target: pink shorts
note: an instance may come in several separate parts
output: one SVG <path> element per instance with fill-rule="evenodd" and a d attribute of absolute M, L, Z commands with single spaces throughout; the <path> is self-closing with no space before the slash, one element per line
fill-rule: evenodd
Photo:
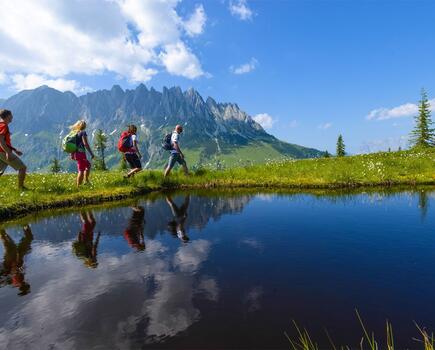
<path fill-rule="evenodd" d="M 91 164 L 90 163 L 87 159 L 86 154 L 85 152 L 76 152 L 74 153 L 73 153 L 71 158 L 77 161 L 77 167 L 79 172 L 82 172 L 91 168 Z"/>

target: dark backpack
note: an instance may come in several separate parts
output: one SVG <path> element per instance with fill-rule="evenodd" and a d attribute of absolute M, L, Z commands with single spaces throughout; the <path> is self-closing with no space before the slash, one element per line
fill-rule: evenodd
<path fill-rule="evenodd" d="M 130 151 L 133 146 L 131 135 L 128 131 L 123 131 L 120 138 L 118 141 L 118 150 L 123 153 Z"/>
<path fill-rule="evenodd" d="M 173 150 L 172 143 L 171 144 L 172 133 L 168 133 L 170 134 L 165 135 L 162 142 L 162 148 L 165 150 L 169 150 L 167 151 Z"/>

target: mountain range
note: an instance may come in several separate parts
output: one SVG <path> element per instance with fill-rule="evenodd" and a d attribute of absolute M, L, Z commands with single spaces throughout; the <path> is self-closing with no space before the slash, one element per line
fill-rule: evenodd
<path fill-rule="evenodd" d="M 140 130 L 138 136 L 145 164 L 150 168 L 161 168 L 167 159 L 168 154 L 161 147 L 162 138 L 178 124 L 182 124 L 184 128 L 181 145 L 189 165 L 219 167 L 226 167 L 263 162 L 273 159 L 286 158 L 308 158 L 322 156 L 323 152 L 317 150 L 283 142 L 268 133 L 235 103 L 219 103 L 209 96 L 205 101 L 195 89 L 183 91 L 180 87 L 164 88 L 161 93 L 140 83 L 136 89 L 124 90 L 116 84 L 109 90 L 101 90 L 78 96 L 71 92 L 62 92 L 46 86 L 42 86 L 32 90 L 24 90 L 9 98 L 0 102 L 0 107 L 10 109 L 14 115 L 14 120 L 10 127 L 14 144 L 24 152 L 23 159 L 31 170 L 44 170 L 53 158 L 59 158 L 64 169 L 73 171 L 74 165 L 62 151 L 60 146 L 62 138 L 66 135 L 69 126 L 79 119 L 86 119 L 88 124 L 87 132 L 92 143 L 96 129 L 102 129 L 108 137 L 108 144 L 106 162 L 109 167 L 114 167 L 120 162 L 120 156 L 116 149 L 116 144 L 121 132 L 130 124 L 136 124 Z"/>

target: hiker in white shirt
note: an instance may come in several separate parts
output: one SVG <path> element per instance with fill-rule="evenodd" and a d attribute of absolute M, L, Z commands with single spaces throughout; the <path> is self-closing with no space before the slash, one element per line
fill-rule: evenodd
<path fill-rule="evenodd" d="M 165 177 L 169 175 L 173 167 L 178 163 L 182 166 L 185 175 L 188 175 L 188 170 L 184 155 L 180 148 L 180 135 L 183 131 L 183 127 L 180 125 L 176 125 L 171 137 L 171 144 L 172 148 L 170 152 L 170 157 L 164 175 Z"/>

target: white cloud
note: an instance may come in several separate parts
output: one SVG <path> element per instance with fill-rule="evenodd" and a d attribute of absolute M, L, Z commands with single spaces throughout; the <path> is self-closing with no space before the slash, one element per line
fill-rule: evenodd
<path fill-rule="evenodd" d="M 229 9 L 232 15 L 237 17 L 241 20 L 251 20 L 253 16 L 253 12 L 249 7 L 247 3 L 247 0 L 237 0 L 235 1 L 231 0 L 230 2 Z"/>
<path fill-rule="evenodd" d="M 203 278 L 198 286 L 200 290 L 201 290 L 208 300 L 215 301 L 217 301 L 219 297 L 219 289 L 216 280 L 213 278 Z"/>
<path fill-rule="evenodd" d="M 260 286 L 256 286 L 252 288 L 251 288 L 247 294 L 244 298 L 243 302 L 246 304 L 247 310 L 249 312 L 253 312 L 257 311 L 261 309 L 261 299 L 264 293 L 264 289 Z"/>
<path fill-rule="evenodd" d="M 165 48 L 165 51 L 161 53 L 159 57 L 160 57 L 168 72 L 172 74 L 179 75 L 192 79 L 196 78 L 204 74 L 196 57 L 182 42 L 177 42 L 179 43 L 167 45 Z"/>
<path fill-rule="evenodd" d="M 395 118 L 406 117 L 416 114 L 418 111 L 417 105 L 411 103 L 407 103 L 390 109 L 386 108 L 380 108 L 372 110 L 366 117 L 367 120 L 383 120 Z"/>
<path fill-rule="evenodd" d="M 203 32 L 207 17 L 206 16 L 204 9 L 202 5 L 198 5 L 195 10 L 195 11 L 188 20 L 184 23 L 184 27 L 186 31 L 189 36 L 193 36 L 201 34 Z"/>
<path fill-rule="evenodd" d="M 210 248 L 211 242 L 201 239 L 191 242 L 191 244 L 180 247 L 174 258 L 174 266 L 178 267 L 180 271 L 185 272 L 195 272 L 202 263 L 208 256 Z"/>
<path fill-rule="evenodd" d="M 382 151 L 386 151 L 390 149 L 395 152 L 400 147 L 405 150 L 409 144 L 409 137 L 404 135 L 397 137 L 391 137 L 383 139 L 375 140 L 371 140 L 365 141 L 361 144 L 360 149 L 360 153 L 369 153 Z"/>
<path fill-rule="evenodd" d="M 333 124 L 330 122 L 326 122 L 328 123 L 319 124 L 318 127 L 320 129 L 325 130 L 331 128 Z"/>
<path fill-rule="evenodd" d="M 372 110 L 366 117 L 367 120 L 386 120 L 396 118 L 415 116 L 418 112 L 418 105 L 411 103 L 407 103 L 391 108 L 387 108 L 383 107 Z M 429 101 L 430 105 L 435 105 L 435 99 Z"/>
<path fill-rule="evenodd" d="M 237 67 L 235 67 L 231 66 L 230 69 L 231 72 L 238 75 L 248 73 L 254 70 L 255 70 L 258 65 L 258 61 L 254 58 L 250 58 L 252 59 L 247 63 L 241 65 Z"/>
<path fill-rule="evenodd" d="M 2 0 L 1 7 L 3 13 L 9 13 L 2 20 L 0 31 L 0 45 L 6 49 L 0 51 L 0 65 L 7 76 L 21 75 L 26 76 L 32 74 L 44 77 L 45 80 L 54 81 L 61 79 L 67 80 L 68 74 L 86 74 L 90 75 L 110 72 L 134 82 L 150 80 L 161 67 L 166 68 L 169 73 L 190 78 L 200 76 L 204 74 L 199 61 L 189 48 L 184 39 L 186 34 L 190 36 L 202 33 L 206 19 L 204 8 L 200 4 L 185 22 L 176 11 L 179 0 L 146 0 L 88 0 L 85 5 L 82 0 L 18 0 L 13 2 Z"/>
<path fill-rule="evenodd" d="M 14 303 L 6 303 L 4 312 L 12 316 L 0 326 L 0 342 L 6 348 L 17 348 L 28 347 L 44 349 L 55 343 L 62 349 L 84 348 L 80 344 L 92 344 L 99 332 L 83 332 L 87 325 L 81 321 L 93 319 L 93 310 L 100 309 L 104 303 L 100 296 L 108 296 L 113 302 L 112 309 L 114 317 L 100 319 L 100 329 L 113 329 L 110 333 L 105 332 L 105 337 L 99 337 L 99 347 L 104 348 L 136 348 L 138 343 L 130 343 L 132 334 L 140 329 L 142 345 L 158 336 L 173 336 L 187 329 L 201 318 L 201 308 L 194 304 L 195 296 L 201 292 L 209 301 L 217 301 L 219 297 L 219 288 L 216 280 L 210 277 L 203 276 L 197 271 L 183 272 L 179 265 L 175 266 L 171 263 L 174 258 L 173 254 L 159 241 L 147 241 L 147 250 L 141 254 L 128 254 L 122 255 L 107 251 L 98 255 L 98 269 L 86 270 L 82 262 L 71 253 L 71 241 L 66 241 L 56 245 L 42 241 L 33 244 L 31 262 L 36 266 L 44 266 L 43 269 L 32 271 L 36 280 L 42 280 L 44 275 L 46 283 L 32 285 L 32 298 L 23 298 L 20 308 L 16 308 Z M 199 256 L 182 261 L 189 266 L 193 264 L 199 264 L 207 259 L 208 250 L 204 253 L 208 241 L 191 241 Z M 128 298 L 118 292 L 126 285 L 142 292 L 130 294 Z M 32 337 L 34 330 L 42 324 L 50 330 L 42 333 L 37 337 Z M 84 335 L 79 339 L 68 337 L 71 332 Z M 152 288 L 144 288 L 144 283 L 151 283 Z M 140 320 L 147 320 L 145 326 Z"/>
<path fill-rule="evenodd" d="M 259 241 L 255 239 L 251 238 L 247 238 L 242 240 L 241 241 L 242 244 L 254 249 L 261 250 L 259 251 L 263 250 L 263 244 Z M 270 197 L 267 198 L 271 199 Z"/>
<path fill-rule="evenodd" d="M 253 117 L 253 120 L 260 124 L 264 129 L 268 129 L 272 128 L 273 124 L 275 121 L 269 114 L 265 113 L 260 113 Z"/>
<path fill-rule="evenodd" d="M 61 91 L 73 91 L 74 93 L 81 94 L 88 92 L 92 90 L 88 87 L 81 86 L 81 84 L 75 80 L 68 80 L 60 78 L 56 79 L 49 79 L 43 76 L 35 74 L 30 74 L 26 75 L 20 74 L 16 74 L 12 76 L 13 85 L 16 90 L 22 90 L 33 89 L 42 85 L 46 85 Z"/>
<path fill-rule="evenodd" d="M 4 73 L 0 71 L 0 85 L 4 84 L 8 81 L 8 77 Z"/>
<path fill-rule="evenodd" d="M 288 125 L 289 125 L 290 128 L 295 128 L 299 126 L 299 122 L 297 120 L 293 120 L 291 121 L 290 121 Z"/>

